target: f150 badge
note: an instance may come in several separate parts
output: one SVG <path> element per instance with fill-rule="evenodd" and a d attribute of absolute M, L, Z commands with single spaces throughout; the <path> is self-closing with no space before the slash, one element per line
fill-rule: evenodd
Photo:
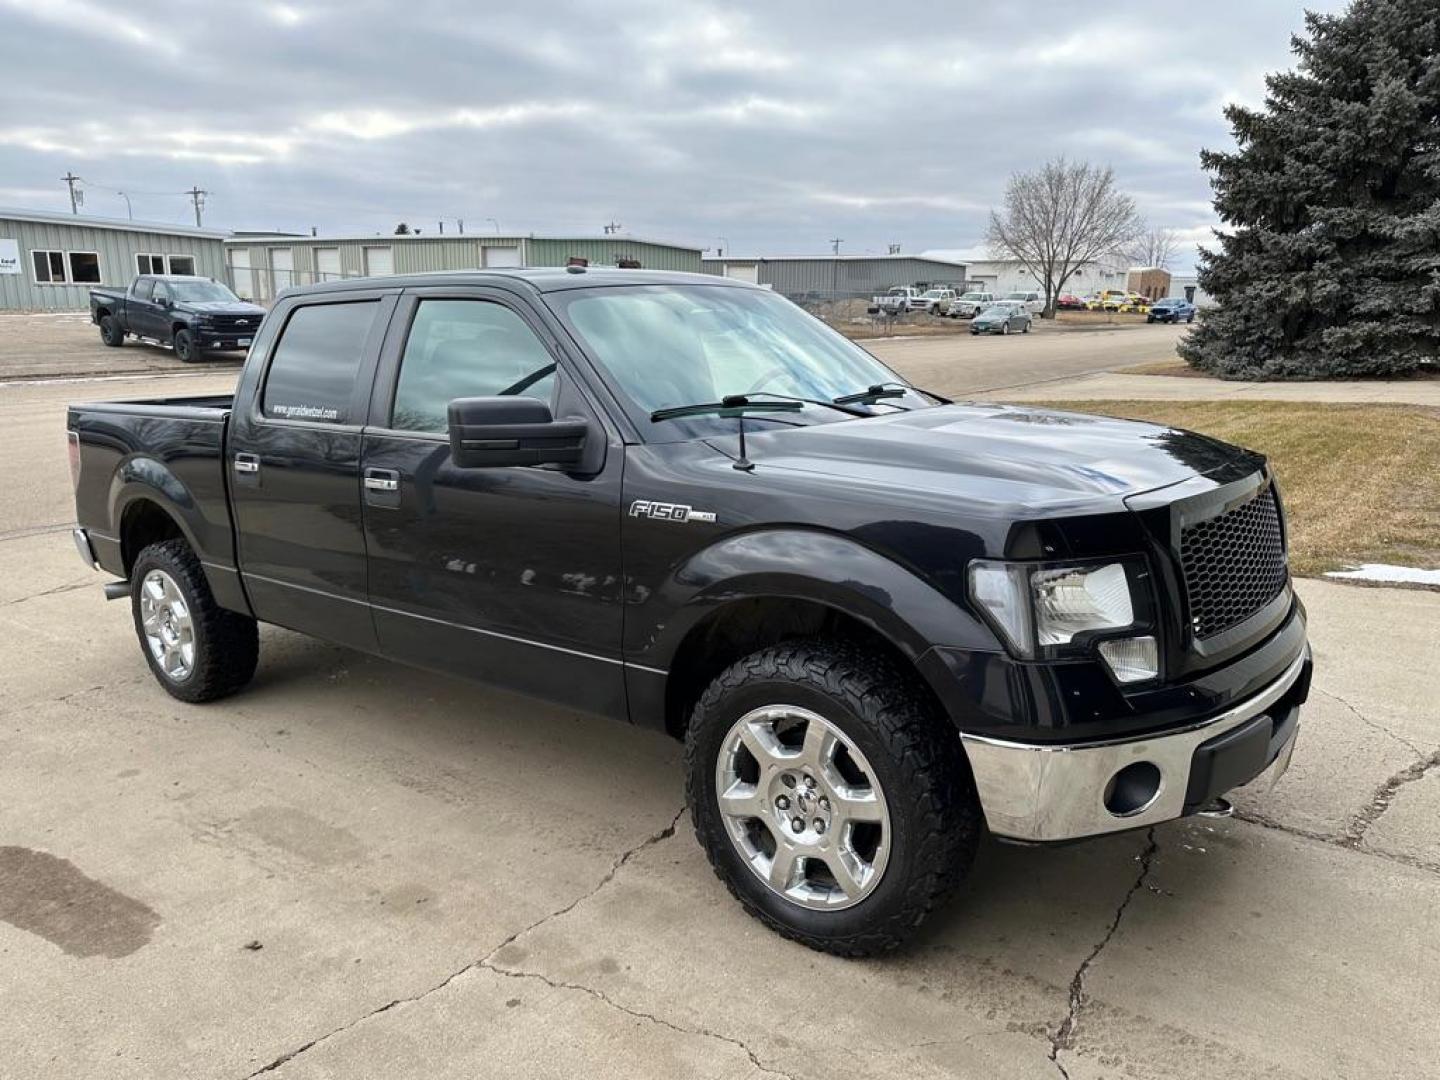
<path fill-rule="evenodd" d="M 683 523 L 690 522 L 712 523 L 716 521 L 716 513 L 694 510 L 690 505 L 655 502 L 647 500 L 634 500 L 629 509 L 629 516 L 634 517 L 646 517 L 651 519 Z"/>

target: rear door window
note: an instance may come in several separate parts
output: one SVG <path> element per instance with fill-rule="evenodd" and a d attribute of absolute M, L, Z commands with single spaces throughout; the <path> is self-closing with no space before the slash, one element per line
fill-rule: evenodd
<path fill-rule="evenodd" d="M 421 299 L 409 330 L 397 384 L 391 425 L 393 429 L 434 433 L 448 430 L 448 403 L 455 398 L 494 396 L 526 396 L 551 401 L 555 385 L 555 362 L 541 341 L 518 314 L 501 304 L 480 299 Z"/>
<path fill-rule="evenodd" d="M 266 418 L 344 424 L 357 422 L 351 414 L 357 374 L 378 305 L 377 300 L 300 306 L 291 315 L 274 350 L 263 392 L 262 413 Z"/>

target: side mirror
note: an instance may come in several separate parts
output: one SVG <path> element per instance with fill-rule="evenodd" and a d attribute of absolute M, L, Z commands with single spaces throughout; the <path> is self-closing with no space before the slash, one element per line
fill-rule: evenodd
<path fill-rule="evenodd" d="M 476 468 L 553 464 L 567 466 L 579 466 L 590 425 L 587 420 L 578 418 L 554 419 L 547 403 L 538 399 L 515 396 L 457 398 L 448 405 L 448 425 L 452 461 L 459 468 Z"/>

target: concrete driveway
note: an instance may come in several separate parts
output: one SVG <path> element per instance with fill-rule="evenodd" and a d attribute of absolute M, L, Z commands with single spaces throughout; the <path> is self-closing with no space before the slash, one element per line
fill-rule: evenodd
<path fill-rule="evenodd" d="M 1440 1055 L 1440 724 L 1427 676 L 1440 667 L 1440 594 L 1299 582 L 1311 613 L 1318 674 L 1292 770 L 1275 790 L 1240 793 L 1241 821 L 1190 821 L 1060 849 L 985 848 L 972 881 L 908 951 L 879 961 L 837 961 L 780 940 L 743 915 L 710 873 L 684 816 L 678 749 L 662 736 L 601 722 L 267 628 L 258 678 L 246 693 L 206 708 L 181 705 L 157 688 L 140 657 L 124 604 L 106 604 L 64 531 L 72 513 L 62 431 L 64 400 L 171 392 L 165 381 L 0 387 L 0 628 L 0 1077 L 727 1077 L 1401 1077 L 1435 1075 Z M 223 388 L 226 379 L 183 379 L 185 393 Z"/>

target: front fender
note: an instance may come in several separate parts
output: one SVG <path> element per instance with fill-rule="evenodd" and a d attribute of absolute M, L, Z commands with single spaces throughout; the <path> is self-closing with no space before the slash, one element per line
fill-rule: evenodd
<path fill-rule="evenodd" d="M 962 650 L 995 651 L 999 646 L 990 630 L 977 619 L 904 566 L 849 537 L 816 529 L 788 527 L 756 530 L 727 536 L 685 558 L 642 602 L 627 609 L 627 661 L 655 669 L 667 670 L 689 631 L 724 604 L 747 598 L 791 598 L 817 602 L 849 615 L 888 639 L 915 663 L 936 644 Z"/>

